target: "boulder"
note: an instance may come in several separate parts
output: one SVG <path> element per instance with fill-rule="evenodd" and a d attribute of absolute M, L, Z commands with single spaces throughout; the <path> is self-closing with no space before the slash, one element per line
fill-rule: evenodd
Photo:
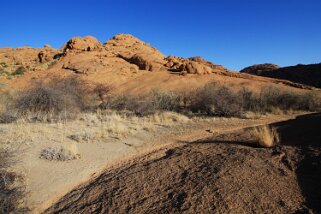
<path fill-rule="evenodd" d="M 202 61 L 192 60 L 194 59 L 188 58 L 182 58 L 171 56 L 168 57 L 164 59 L 167 61 L 164 65 L 166 67 L 171 71 L 173 72 L 184 73 L 183 75 L 190 74 L 208 74 L 212 72 L 213 68 L 209 64 Z"/>
<path fill-rule="evenodd" d="M 74 37 L 67 42 L 63 47 L 63 52 L 74 51 L 91 51 L 96 50 L 102 47 L 102 44 L 95 38 L 91 36 L 87 36 L 83 37 Z"/>
<path fill-rule="evenodd" d="M 155 71 L 160 71 L 165 70 L 165 69 L 161 63 L 157 61 L 152 57 L 147 56 L 147 55 L 140 54 L 136 54 L 131 57 L 127 58 L 123 56 L 119 55 L 119 57 L 123 58 L 123 59 L 132 64 L 137 65 L 140 70 Z"/>

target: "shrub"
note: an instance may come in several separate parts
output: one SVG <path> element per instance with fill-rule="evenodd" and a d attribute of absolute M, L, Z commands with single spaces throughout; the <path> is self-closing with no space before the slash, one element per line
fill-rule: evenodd
<path fill-rule="evenodd" d="M 279 108 L 279 109 L 284 111 L 291 110 L 314 111 L 320 110 L 321 106 L 321 100 L 316 92 L 308 92 L 302 93 L 294 91 L 288 90 L 280 90 L 280 88 L 270 86 L 268 87 L 262 88 L 260 93 L 259 98 L 256 102 L 259 110 L 262 112 L 272 112 L 275 108 Z M 255 99 L 253 102 L 255 103 Z"/>
<path fill-rule="evenodd" d="M 194 96 L 195 97 L 192 102 L 191 109 L 192 111 L 205 113 L 212 116 L 228 116 L 226 117 L 235 116 L 239 116 L 242 111 L 242 100 L 240 96 L 229 88 L 223 85 L 216 83 L 209 83 L 195 93 Z"/>
<path fill-rule="evenodd" d="M 104 84 L 99 84 L 97 85 L 96 85 L 93 91 L 98 97 L 101 102 L 107 102 L 106 100 L 110 93 L 112 89 L 112 86 Z"/>
<path fill-rule="evenodd" d="M 174 122 L 186 123 L 190 120 L 189 119 L 187 116 L 173 112 L 163 112 L 159 113 L 156 113 L 152 115 L 149 116 L 150 121 L 158 123 L 166 124 L 170 124 Z"/>
<path fill-rule="evenodd" d="M 316 91 L 303 93 L 274 87 L 263 87 L 259 93 L 255 93 L 246 88 L 237 91 L 216 82 L 207 84 L 203 87 L 193 92 L 181 94 L 170 92 L 159 91 L 155 90 L 144 96 L 136 96 L 132 95 L 124 96 L 115 96 L 110 98 L 107 107 L 116 110 L 126 110 L 131 111 L 138 115 L 145 116 L 160 111 L 189 112 L 200 113 L 212 116 L 226 116 L 224 117 L 240 116 L 247 112 L 264 113 L 280 113 L 293 110 L 306 111 L 317 111 L 321 109 L 321 100 Z"/>
<path fill-rule="evenodd" d="M 110 108 L 116 110 L 121 110 L 119 111 L 125 110 L 133 112 L 137 115 L 142 116 L 152 114 L 156 111 L 154 106 L 150 97 L 146 96 L 145 97 L 141 96 L 130 95 L 126 96 L 122 95 L 119 95 L 109 100 L 108 104 L 108 108 Z"/>
<path fill-rule="evenodd" d="M 77 148 L 76 144 L 72 143 L 64 146 L 56 147 L 49 147 L 42 150 L 40 154 L 40 158 L 46 159 L 48 160 L 65 161 L 72 160 L 80 158 L 80 155 Z"/>
<path fill-rule="evenodd" d="M 37 82 L 33 87 L 23 91 L 21 91 L 15 95 L 9 105 L 10 110 L 9 115 L 17 117 L 23 117 L 27 118 L 31 116 L 32 119 L 41 120 L 64 119 L 70 119 L 75 117 L 81 110 L 85 110 L 92 102 L 86 100 L 89 93 L 84 82 L 74 77 L 64 78 L 65 79 L 54 78 L 48 82 Z"/>
<path fill-rule="evenodd" d="M 28 209 L 24 207 L 21 203 L 22 198 L 23 200 L 24 194 L 24 189 L 22 185 L 17 181 L 21 176 L 17 175 L 16 173 L 10 172 L 9 173 L 8 168 L 12 165 L 13 161 L 13 156 L 12 152 L 10 152 L 4 149 L 0 149 L 0 205 L 0 213 L 23 213 L 28 211 Z"/>
<path fill-rule="evenodd" d="M 143 116 L 153 114 L 158 111 L 178 111 L 180 103 L 180 97 L 171 92 L 157 91 L 155 90 L 144 96 L 129 95 L 125 96 L 126 95 L 119 95 L 109 99 L 108 108 L 116 110 L 126 110 L 134 112 L 136 115 Z"/>
<path fill-rule="evenodd" d="M 258 145 L 262 146 L 260 147 L 265 147 L 267 148 L 272 147 L 278 144 L 280 140 L 279 138 L 279 134 L 277 132 L 275 128 L 270 128 L 270 127 L 266 125 L 264 126 L 253 128 L 252 135 L 254 135 L 257 141 Z"/>
<path fill-rule="evenodd" d="M 23 66 L 21 66 L 17 68 L 12 74 L 13 76 L 18 75 L 22 75 L 27 71 L 25 67 Z"/>
<path fill-rule="evenodd" d="M 163 111 L 178 111 L 180 107 L 181 98 L 179 95 L 175 94 L 172 92 L 168 92 L 157 90 L 153 90 L 150 96 L 152 97 L 154 106 L 155 109 Z"/>
<path fill-rule="evenodd" d="M 259 107 L 257 103 L 258 99 L 257 95 L 255 94 L 247 88 L 243 87 L 239 92 L 238 90 L 238 95 L 236 96 L 240 97 L 242 104 L 242 110 L 244 111 L 257 112 L 259 111 Z"/>

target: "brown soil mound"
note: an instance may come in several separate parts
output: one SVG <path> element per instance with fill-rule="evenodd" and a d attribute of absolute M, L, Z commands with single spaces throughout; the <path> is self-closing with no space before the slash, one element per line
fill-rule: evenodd
<path fill-rule="evenodd" d="M 154 153 L 133 161 L 120 167 L 108 170 L 97 178 L 69 193 L 44 213 L 177 213 L 182 212 L 193 213 L 307 213 L 320 212 L 320 190 L 321 148 L 316 142 L 321 139 L 316 127 L 320 127 L 320 114 L 301 117 L 292 121 L 280 123 L 273 125 L 279 128 L 284 145 L 271 149 L 266 149 L 253 147 L 252 138 L 246 130 L 235 133 L 215 136 L 210 139 L 190 144 L 183 144 Z M 301 133 L 302 127 L 310 126 L 309 137 L 301 140 L 299 148 L 291 139 L 287 140 L 288 133 L 298 133 L 297 138 Z"/>
<path fill-rule="evenodd" d="M 272 64 L 265 64 L 261 65 L 251 66 L 240 71 L 240 72 L 252 74 L 267 77 L 280 79 L 287 80 L 298 83 L 312 86 L 316 87 L 321 88 L 321 63 L 317 64 L 301 65 L 299 65 L 279 68 L 276 66 Z"/>

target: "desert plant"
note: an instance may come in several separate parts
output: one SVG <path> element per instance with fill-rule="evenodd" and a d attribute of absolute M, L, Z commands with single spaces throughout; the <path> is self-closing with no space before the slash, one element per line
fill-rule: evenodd
<path fill-rule="evenodd" d="M 14 76 L 18 75 L 22 75 L 27 71 L 25 67 L 23 66 L 21 66 L 17 68 L 12 74 Z"/>
<path fill-rule="evenodd" d="M 141 96 L 129 95 L 125 96 L 123 95 L 119 95 L 112 98 L 110 99 L 108 103 L 108 108 L 120 111 L 127 110 L 125 111 L 130 111 L 139 116 L 143 116 L 155 113 L 156 111 L 155 104 L 154 106 L 153 101 L 150 96 Z"/>
<path fill-rule="evenodd" d="M 16 93 L 9 105 L 10 112 L 5 113 L 18 117 L 30 117 L 38 120 L 67 119 L 75 118 L 78 113 L 93 104 L 89 100 L 87 103 L 87 98 L 90 93 L 85 84 L 82 80 L 72 77 L 65 78 L 54 78 L 47 82 L 36 82 L 34 86 L 23 91 Z"/>
<path fill-rule="evenodd" d="M 185 123 L 189 121 L 189 119 L 187 116 L 173 112 L 159 112 L 152 115 L 149 115 L 148 117 L 151 122 L 154 122 L 164 124 L 170 124 L 174 122 L 176 122 Z"/>
<path fill-rule="evenodd" d="M 257 95 L 247 88 L 245 87 L 241 88 L 237 93 L 237 96 L 241 99 L 242 105 L 242 107 L 243 111 L 258 112 L 259 108 L 258 104 L 257 103 L 258 98 Z"/>
<path fill-rule="evenodd" d="M 99 84 L 95 86 L 93 92 L 97 95 L 101 102 L 106 102 L 107 97 L 109 96 L 112 89 L 112 86 L 104 84 Z"/>
<path fill-rule="evenodd" d="M 269 148 L 274 146 L 278 144 L 280 140 L 279 137 L 279 135 L 276 129 L 273 126 L 272 128 L 267 125 L 263 126 L 257 127 L 252 130 L 252 134 L 256 139 L 257 142 L 259 146 Z"/>
<path fill-rule="evenodd" d="M 165 111 L 178 111 L 182 100 L 182 98 L 178 95 L 172 92 L 168 92 L 159 90 L 153 90 L 149 96 L 151 97 L 154 105 L 154 108 L 158 110 Z"/>
<path fill-rule="evenodd" d="M 230 117 L 234 116 L 238 117 L 243 115 L 247 112 L 264 113 L 276 113 L 280 114 L 284 112 L 299 111 L 317 111 L 321 109 L 321 100 L 317 92 L 308 92 L 304 93 L 293 90 L 286 90 L 275 86 L 263 87 L 259 93 L 253 92 L 246 88 L 236 91 L 225 85 L 213 82 L 208 84 L 193 92 L 181 94 L 177 93 L 155 90 L 150 93 L 143 96 L 128 95 L 126 96 L 115 96 L 110 98 L 107 107 L 116 110 L 127 110 L 141 116 L 153 114 L 160 111 L 190 112 L 205 114 L 211 116 L 221 116 Z"/>
<path fill-rule="evenodd" d="M 14 156 L 12 150 L 10 153 L 7 149 L 0 148 L 0 213 L 20 213 L 18 212 L 24 213 L 28 211 L 28 209 L 24 207 L 21 203 L 25 193 L 22 185 L 18 180 L 22 177 L 17 174 L 9 171 L 8 168 L 13 164 Z"/>
<path fill-rule="evenodd" d="M 272 112 L 276 107 L 283 111 L 292 110 L 313 111 L 317 111 L 321 109 L 321 100 L 319 95 L 315 92 L 309 91 L 304 93 L 291 90 L 280 89 L 275 86 L 266 87 L 262 88 L 258 100 L 253 101 L 257 103 L 258 109 L 262 112 Z"/>
<path fill-rule="evenodd" d="M 192 101 L 191 110 L 195 112 L 199 111 L 208 114 L 206 115 L 221 116 L 228 116 L 226 117 L 235 116 L 239 116 L 242 112 L 242 100 L 240 96 L 236 93 L 226 86 L 214 82 L 206 85 L 202 88 L 197 91 L 194 95 L 194 100 Z"/>
<path fill-rule="evenodd" d="M 48 160 L 65 161 L 72 160 L 80 158 L 80 155 L 77 148 L 76 144 L 72 143 L 73 144 L 68 144 L 58 147 L 49 147 L 42 150 L 40 154 L 40 158 L 46 159 Z"/>

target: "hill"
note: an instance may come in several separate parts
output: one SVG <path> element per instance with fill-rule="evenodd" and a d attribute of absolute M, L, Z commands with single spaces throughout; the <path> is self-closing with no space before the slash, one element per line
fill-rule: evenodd
<path fill-rule="evenodd" d="M 256 75 L 273 78 L 287 80 L 298 83 L 308 85 L 315 87 L 321 88 L 321 63 L 317 64 L 311 64 L 305 65 L 299 64 L 295 66 L 282 67 L 272 64 L 262 64 L 250 66 L 241 70 L 240 73 L 246 73 Z"/>
<path fill-rule="evenodd" d="M 278 80 L 250 75 L 233 71 L 199 57 L 184 58 L 173 56 L 166 56 L 154 47 L 129 34 L 118 34 L 113 37 L 104 43 L 99 42 L 97 39 L 91 36 L 72 38 L 63 45 L 61 49 L 55 49 L 47 45 L 43 48 L 32 48 L 28 47 L 18 48 L 0 48 L 0 81 L 9 89 L 29 87 L 36 80 L 75 75 L 93 84 L 106 84 L 113 85 L 113 88 L 117 89 L 117 93 L 145 93 L 156 87 L 160 89 L 164 89 L 174 91 L 184 91 L 193 90 L 209 82 L 216 81 L 236 85 L 240 87 L 246 86 L 255 90 L 266 85 L 275 84 L 282 86 L 288 86 L 302 89 L 312 89 L 309 87 L 284 80 Z"/>

